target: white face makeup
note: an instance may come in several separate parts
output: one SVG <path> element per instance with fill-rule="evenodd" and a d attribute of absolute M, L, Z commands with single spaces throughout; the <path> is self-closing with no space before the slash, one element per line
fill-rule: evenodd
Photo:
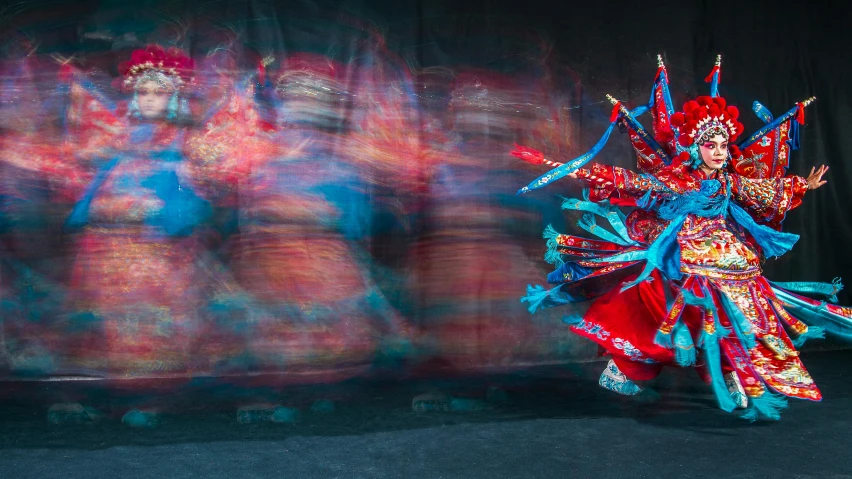
<path fill-rule="evenodd" d="M 707 139 L 699 144 L 699 148 L 703 164 L 702 168 L 713 170 L 718 170 L 725 166 L 728 156 L 728 140 L 722 135 L 718 134 Z"/>
<path fill-rule="evenodd" d="M 169 101 L 174 92 L 174 87 L 167 82 L 162 81 L 153 78 L 149 79 L 143 79 L 137 84 L 135 89 L 138 107 L 142 118 L 149 120 L 163 118 L 166 116 Z"/>

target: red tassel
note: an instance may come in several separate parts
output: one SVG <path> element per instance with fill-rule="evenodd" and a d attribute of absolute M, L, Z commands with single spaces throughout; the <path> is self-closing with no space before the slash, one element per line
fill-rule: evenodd
<path fill-rule="evenodd" d="M 705 82 L 708 83 L 712 82 L 713 78 L 713 74 L 720 73 L 720 66 L 716 65 L 718 66 L 714 66 L 709 75 L 705 78 Z"/>
<path fill-rule="evenodd" d="M 266 69 L 263 60 L 260 60 L 259 64 L 258 65 L 258 75 L 257 73 L 258 83 L 261 85 L 265 85 L 266 81 Z"/>
<path fill-rule="evenodd" d="M 535 149 L 516 144 L 514 145 L 515 149 L 510 154 L 529 163 L 536 165 L 542 164 L 545 160 L 543 153 Z"/>
<path fill-rule="evenodd" d="M 805 121 L 805 106 L 803 103 L 799 102 L 798 104 L 797 102 L 798 109 L 796 115 L 796 120 L 800 125 L 804 125 Z"/>
<path fill-rule="evenodd" d="M 621 101 L 615 103 L 610 117 L 610 123 L 612 123 L 616 121 L 620 112 L 621 105 Z"/>

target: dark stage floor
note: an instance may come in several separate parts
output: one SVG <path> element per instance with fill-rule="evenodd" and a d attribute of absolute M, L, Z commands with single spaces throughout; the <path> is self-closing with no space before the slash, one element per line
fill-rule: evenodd
<path fill-rule="evenodd" d="M 823 403 L 792 401 L 780 422 L 748 422 L 717 410 L 707 388 L 689 371 L 669 370 L 654 385 L 659 397 L 623 398 L 599 389 L 594 380 L 603 363 L 531 370 L 520 373 L 436 380 L 354 381 L 336 385 L 263 390 L 198 382 L 174 390 L 163 386 L 160 399 L 105 390 L 90 384 L 48 383 L 6 384 L 0 417 L 0 478 L 260 477 L 351 478 L 641 477 L 836 478 L 852 476 L 852 351 L 806 353 L 804 360 L 825 395 Z M 52 424 L 47 421 L 50 402 L 75 398 L 105 414 L 104 418 L 87 424 Z M 300 409 L 300 414 L 294 422 L 241 424 L 237 420 L 237 407 L 264 402 Z M 420 394 L 452 394 L 451 407 L 465 411 L 413 412 L 412 399 Z M 122 414 L 132 407 L 163 409 L 154 428 L 132 428 L 121 423 Z"/>

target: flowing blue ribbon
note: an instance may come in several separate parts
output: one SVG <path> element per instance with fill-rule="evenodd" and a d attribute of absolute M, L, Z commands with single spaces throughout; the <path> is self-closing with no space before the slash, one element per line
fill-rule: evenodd
<path fill-rule="evenodd" d="M 640 137 L 645 143 L 649 145 L 666 165 L 671 164 L 672 160 L 655 140 L 635 118 L 649 111 L 655 104 L 655 91 L 658 85 L 662 86 L 666 111 L 669 117 L 674 113 L 672 105 L 672 101 L 666 75 L 662 74 L 655 79 L 648 105 L 642 105 L 629 112 L 627 116 L 619 114 L 615 121 L 611 122 L 603 136 L 593 148 L 583 155 L 556 168 L 551 170 L 517 192 L 518 195 L 527 193 L 532 190 L 540 188 L 574 172 L 586 164 L 600 152 L 606 144 L 613 130 L 619 119 L 623 119 Z"/>
<path fill-rule="evenodd" d="M 770 124 L 773 120 L 773 116 L 769 110 L 763 105 L 757 101 L 753 101 L 753 112 L 766 124 Z"/>
<path fill-rule="evenodd" d="M 777 257 L 782 255 L 791 250 L 794 245 L 799 239 L 799 235 L 777 231 L 767 226 L 756 223 L 750 215 L 738 205 L 731 203 L 729 207 L 729 211 L 736 222 L 746 229 L 750 233 L 762 250 L 766 257 Z"/>
<path fill-rule="evenodd" d="M 710 96 L 715 98 L 719 96 L 719 75 L 720 73 L 717 69 L 713 74 L 710 87 Z"/>
<path fill-rule="evenodd" d="M 772 286 L 773 292 L 776 296 L 783 304 L 786 310 L 798 319 L 807 324 L 809 328 L 818 327 L 824 328 L 825 331 L 846 341 L 852 341 L 852 318 L 830 312 L 824 302 L 818 305 L 814 305 L 806 301 L 802 300 L 783 290 Z"/>
<path fill-rule="evenodd" d="M 760 129 L 751 135 L 737 146 L 741 149 L 746 149 L 754 143 L 759 140 L 768 133 L 779 127 L 783 122 L 788 120 L 797 114 L 799 106 L 798 105 L 793 108 Z M 791 127 L 790 135 L 791 141 L 795 141 L 795 145 L 794 149 L 798 149 L 798 139 L 793 137 L 798 137 L 798 122 L 793 121 L 794 126 Z"/>
<path fill-rule="evenodd" d="M 619 237 L 609 234 L 607 240 L 623 246 L 638 244 L 630 237 L 625 224 L 626 219 L 619 210 L 605 202 L 597 203 L 590 201 L 582 201 L 571 198 L 565 200 L 562 205 L 562 209 L 584 211 L 606 218 Z M 594 224 L 593 216 L 590 224 Z M 584 227 L 589 232 L 595 233 Z"/>
<path fill-rule="evenodd" d="M 528 185 L 518 190 L 517 194 L 523 194 L 535 189 L 537 189 L 562 178 L 576 171 L 587 163 L 602 150 L 615 127 L 617 120 L 611 123 L 602 137 L 593 148 L 586 153 L 577 158 L 558 167 L 541 176 Z"/>
<path fill-rule="evenodd" d="M 667 79 L 667 75 L 661 75 L 661 78 L 657 81 L 659 81 L 662 87 L 663 93 L 663 98 L 665 103 L 666 111 L 670 118 L 674 113 L 673 101 L 671 97 L 669 85 Z"/>
<path fill-rule="evenodd" d="M 837 303 L 838 299 L 836 295 L 844 288 L 840 278 L 835 278 L 832 283 L 814 282 L 769 282 L 773 287 L 806 295 L 815 295 L 823 297 L 833 303 Z"/>

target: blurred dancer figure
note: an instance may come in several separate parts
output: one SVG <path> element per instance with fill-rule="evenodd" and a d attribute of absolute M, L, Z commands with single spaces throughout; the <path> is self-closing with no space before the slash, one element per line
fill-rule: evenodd
<path fill-rule="evenodd" d="M 354 104 L 352 127 L 349 145 L 350 155 L 359 174 L 365 181 L 365 191 L 371 211 L 368 242 L 362 241 L 365 250 L 370 252 L 370 273 L 385 296 L 393 299 L 395 306 L 405 318 L 405 329 L 412 329 L 411 319 L 418 314 L 408 279 L 412 273 L 411 247 L 414 237 L 413 224 L 427 186 L 427 173 L 442 157 L 436 146 L 444 144 L 446 139 L 436 128 L 437 124 L 428 120 L 432 117 L 421 109 L 414 91 L 414 80 L 405 63 L 386 48 L 382 38 L 375 33 L 369 44 L 369 51 L 351 66 Z M 398 328 L 404 322 L 401 318 L 390 323 Z M 416 348 L 409 353 L 416 357 L 420 353 Z M 416 343 L 420 334 L 412 332 Z"/>
<path fill-rule="evenodd" d="M 248 312 L 251 322 L 245 334 L 251 370 L 300 374 L 327 372 L 339 378 L 364 371 L 380 354 L 398 356 L 404 335 L 398 318 L 370 280 L 366 258 L 359 250 L 358 242 L 369 237 L 370 203 L 357 167 L 347 158 L 347 134 L 351 100 L 345 88 L 343 66 L 319 55 L 294 54 L 285 60 L 282 73 L 273 80 L 278 127 L 259 122 L 251 87 L 237 97 L 232 108 L 224 109 L 206 124 L 207 133 L 194 141 L 193 167 L 203 179 L 224 189 L 220 196 L 238 211 L 236 228 L 228 243 L 229 264 L 237 284 L 255 302 Z M 230 116 L 245 115 L 248 110 L 257 131 L 243 133 L 238 139 L 225 129 L 237 124 Z M 239 150 L 233 161 L 226 160 L 223 152 Z M 272 137 L 277 146 L 268 145 Z"/>
<path fill-rule="evenodd" d="M 40 62 L 31 52 L 32 48 L 27 41 L 17 41 L 6 46 L 22 49 L 20 58 L 10 59 L 0 65 L 3 80 L 0 84 L 0 196 L 0 316 L 0 371 L 15 374 L 53 374 L 62 368 L 61 353 L 61 325 L 57 324 L 61 313 L 62 290 L 55 281 L 63 272 L 60 237 L 55 219 L 66 205 L 52 193 L 52 172 L 58 169 L 57 130 L 45 112 L 45 95 L 40 90 Z"/>
<path fill-rule="evenodd" d="M 65 226 L 76 232 L 76 254 L 71 276 L 77 311 L 90 313 L 93 324 L 102 324 L 103 344 L 96 344 L 97 339 L 76 341 L 82 366 L 120 376 L 154 376 L 192 373 L 190 350 L 197 337 L 200 277 L 195 266 L 198 243 L 195 230 L 209 215 L 209 205 L 195 194 L 186 173 L 182 151 L 191 113 L 184 92 L 192 80 L 193 62 L 180 51 L 152 45 L 133 52 L 130 60 L 119 67 L 123 90 L 132 95 L 123 117 L 84 80 L 74 72 L 68 121 L 73 126 L 70 138 L 79 167 L 88 181 Z"/>
<path fill-rule="evenodd" d="M 522 131 L 532 125 L 549 110 L 536 103 L 542 99 L 541 93 L 526 91 L 514 80 L 498 73 L 485 71 L 470 71 L 457 75 L 450 94 L 449 108 L 455 141 L 440 162 L 431 169 L 426 223 L 414 249 L 414 285 L 421 307 L 420 323 L 424 331 L 424 343 L 430 347 L 429 352 L 454 368 L 510 367 L 553 358 L 556 354 L 548 326 L 517 321 L 525 311 L 511 292 L 525 281 L 515 275 L 537 272 L 535 249 L 513 233 L 525 224 L 536 222 L 547 208 L 534 209 L 520 205 L 514 200 L 509 185 L 520 173 L 511 162 L 504 161 L 498 151 L 506 141 L 517 141 Z"/>

